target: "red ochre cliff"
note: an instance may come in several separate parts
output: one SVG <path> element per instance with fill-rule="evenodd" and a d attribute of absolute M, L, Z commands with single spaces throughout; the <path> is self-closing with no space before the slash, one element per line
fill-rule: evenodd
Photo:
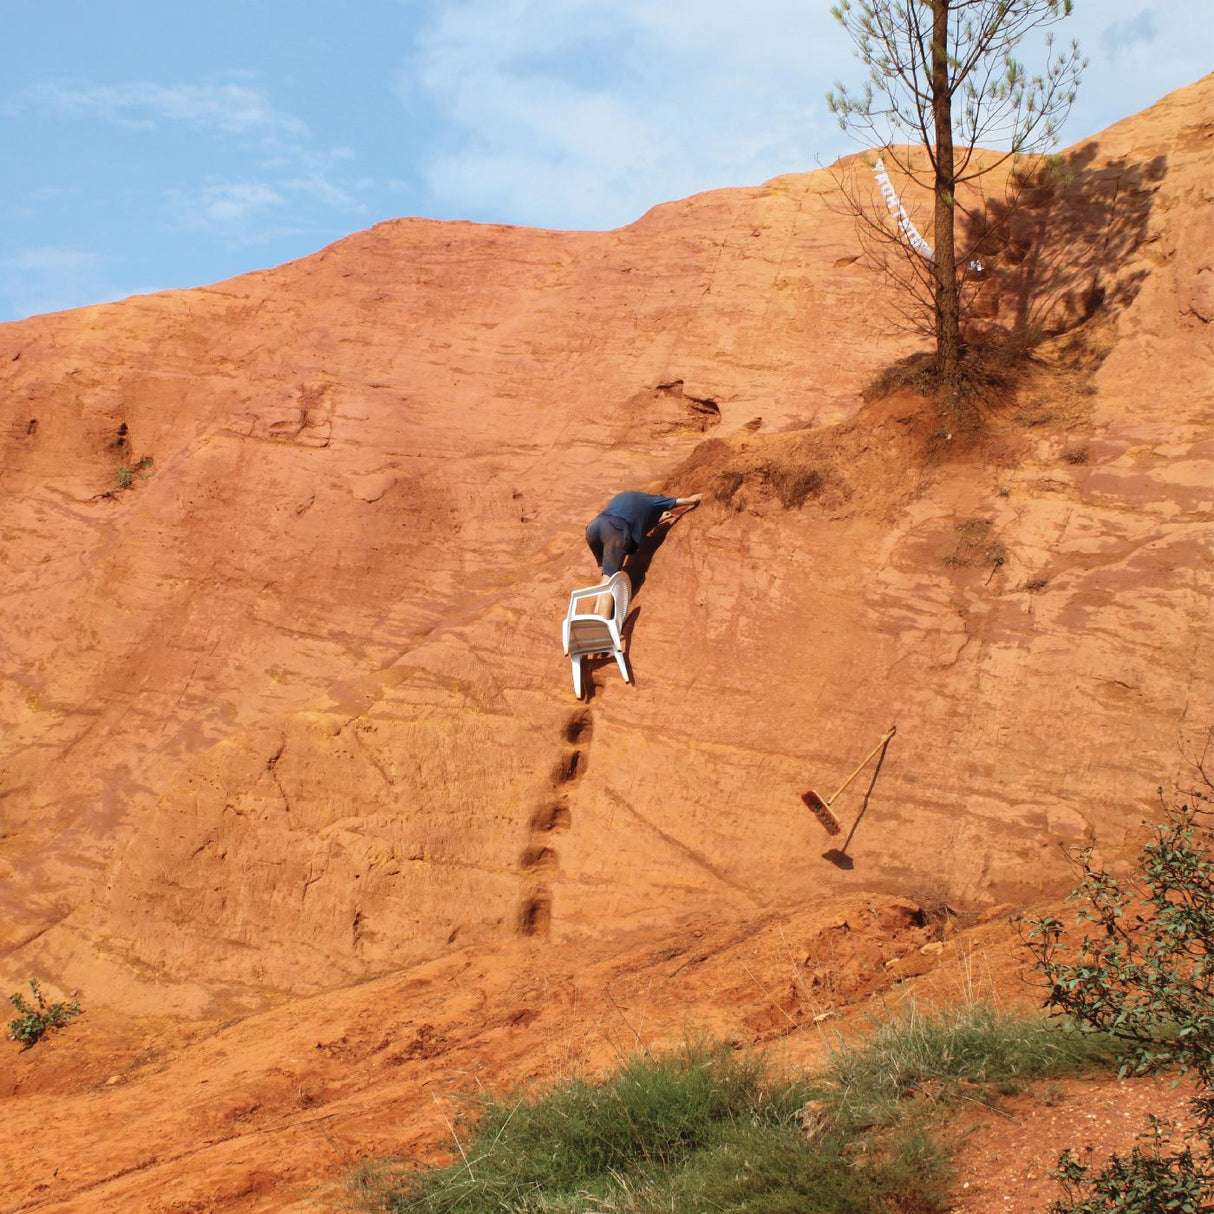
<path fill-rule="evenodd" d="M 883 289 L 865 268 L 829 171 L 667 203 L 613 233 L 566 233 L 418 220 L 387 221 L 295 263 L 232 281 L 1 325 L 0 979 L 82 992 L 86 1015 L 37 1049 L 0 1060 L 2 1209 L 311 1209 L 363 1155 L 435 1149 L 445 1131 L 435 1100 L 474 1085 L 557 1075 L 697 1025 L 747 1041 L 773 1039 L 896 980 L 895 956 L 935 964 L 915 908 L 929 897 L 983 917 L 1066 892 L 1071 878 L 1057 844 L 1090 842 L 1115 858 L 1157 811 L 1157 788 L 1184 785 L 1214 718 L 1210 537 L 1214 511 L 1214 284 L 1211 195 L 1213 77 L 1069 150 L 1070 181 L 1033 202 L 1047 235 L 987 293 L 993 319 L 1036 307 L 1051 333 L 1028 380 L 987 405 L 980 435 L 954 434 L 909 390 L 864 404 L 864 385 L 919 343 L 889 333 Z M 558 632 L 569 590 L 595 580 L 581 529 L 612 492 L 627 487 L 706 492 L 706 503 L 669 531 L 638 590 L 630 651 L 635 687 L 599 666 L 590 703 L 575 702 Z M 797 796 L 810 785 L 827 795 L 893 722 L 898 728 L 843 866 L 822 859 L 830 843 Z M 871 772 L 837 803 L 846 826 L 863 804 Z"/>

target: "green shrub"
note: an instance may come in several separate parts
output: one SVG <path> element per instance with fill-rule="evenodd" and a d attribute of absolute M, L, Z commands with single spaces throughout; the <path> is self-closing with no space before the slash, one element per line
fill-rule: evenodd
<path fill-rule="evenodd" d="M 19 1015 L 9 1022 L 9 1037 L 28 1048 L 41 1039 L 49 1030 L 62 1027 L 83 1011 L 78 1001 L 47 1003 L 36 979 L 30 979 L 29 985 L 33 998 L 32 1007 L 19 992 L 10 995 L 9 999 Z"/>
<path fill-rule="evenodd" d="M 1034 921 L 1027 942 L 1050 989 L 1045 1005 L 1078 1020 L 1087 1030 L 1111 1035 L 1121 1045 L 1121 1074 L 1140 1074 L 1170 1066 L 1195 1076 L 1198 1091 L 1189 1106 L 1201 1141 L 1168 1150 L 1166 1124 L 1154 1119 L 1139 1145 L 1127 1155 L 1113 1155 L 1104 1167 L 1088 1167 L 1065 1151 L 1056 1172 L 1065 1196 L 1051 1208 L 1058 1214 L 1082 1214 L 1107 1208 L 1145 1214 L 1155 1211 L 1197 1211 L 1201 1190 L 1214 1191 L 1214 831 L 1200 819 L 1210 811 L 1186 805 L 1172 811 L 1141 851 L 1138 873 L 1125 881 L 1094 865 L 1090 848 L 1070 853 L 1081 880 L 1072 897 L 1082 903 L 1076 918 L 1083 938 L 1074 945 L 1063 922 L 1052 917 Z"/>
<path fill-rule="evenodd" d="M 1063 1151 L 1053 1174 L 1062 1187 L 1063 1198 L 1051 1205 L 1052 1214 L 1108 1214 L 1112 1210 L 1124 1214 L 1208 1214 L 1212 1206 L 1203 1203 L 1203 1195 L 1214 1193 L 1214 1178 L 1195 1155 L 1191 1144 L 1184 1144 L 1177 1150 L 1169 1150 L 1170 1131 L 1157 1118 L 1151 1118 L 1149 1129 L 1128 1154 L 1113 1154 L 1104 1167 L 1093 1168 L 1079 1160 L 1069 1148 Z"/>

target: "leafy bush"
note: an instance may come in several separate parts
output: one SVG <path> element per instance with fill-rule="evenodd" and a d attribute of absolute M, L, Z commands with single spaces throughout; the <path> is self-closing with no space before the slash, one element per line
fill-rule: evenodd
<path fill-rule="evenodd" d="M 41 1039 L 49 1030 L 62 1027 L 81 1013 L 82 1009 L 78 1001 L 47 1003 L 36 979 L 30 979 L 29 985 L 33 998 L 32 1007 L 19 992 L 10 995 L 9 999 L 19 1015 L 9 1022 L 9 1037 L 28 1048 Z"/>
<path fill-rule="evenodd" d="M 1111 1034 L 1122 1046 L 1121 1074 L 1140 1074 L 1170 1066 L 1195 1076 L 1198 1090 L 1190 1105 L 1203 1148 L 1193 1143 L 1169 1151 L 1164 1124 L 1154 1119 L 1141 1144 L 1125 1156 L 1113 1155 L 1104 1168 L 1089 1168 L 1068 1152 L 1061 1157 L 1056 1174 L 1063 1184 L 1064 1198 L 1053 1206 L 1054 1214 L 1080 1214 L 1113 1208 L 1130 1212 L 1201 1210 L 1201 1192 L 1214 1186 L 1214 833 L 1200 818 L 1210 811 L 1187 805 L 1173 811 L 1140 852 L 1140 874 L 1124 881 L 1094 866 L 1090 848 L 1071 852 L 1081 880 L 1072 897 L 1083 903 L 1076 917 L 1084 933 L 1077 947 L 1068 940 L 1066 926 L 1053 916 L 1033 922 L 1028 941 L 1039 969 L 1051 986 L 1045 1005 L 1076 1019 L 1089 1031 Z"/>
<path fill-rule="evenodd" d="M 1136 1214 L 1207 1214 L 1211 1207 L 1203 1202 L 1203 1194 L 1210 1194 L 1211 1174 L 1202 1168 L 1190 1145 L 1186 1144 L 1176 1151 L 1167 1150 L 1170 1133 L 1156 1118 L 1151 1118 L 1148 1131 L 1127 1155 L 1113 1154 L 1105 1166 L 1094 1170 L 1078 1159 L 1070 1149 L 1063 1150 L 1053 1174 L 1062 1186 L 1063 1198 L 1050 1207 L 1056 1214 L 1107 1214 L 1111 1211 Z"/>

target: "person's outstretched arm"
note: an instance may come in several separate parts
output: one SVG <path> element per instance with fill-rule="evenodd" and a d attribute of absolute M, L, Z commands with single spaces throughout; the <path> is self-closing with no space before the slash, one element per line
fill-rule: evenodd
<path fill-rule="evenodd" d="M 674 508 L 664 511 L 655 526 L 682 516 L 674 513 L 677 508 L 692 508 L 700 504 L 703 494 L 695 494 L 684 498 L 676 498 Z"/>

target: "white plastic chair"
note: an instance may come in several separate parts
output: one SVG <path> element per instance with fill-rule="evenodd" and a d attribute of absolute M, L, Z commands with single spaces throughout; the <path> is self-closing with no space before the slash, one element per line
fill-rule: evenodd
<path fill-rule="evenodd" d="M 631 593 L 630 581 L 624 571 L 618 571 L 599 586 L 572 591 L 568 612 L 562 626 L 563 651 L 570 657 L 575 695 L 581 700 L 583 692 L 582 657 L 609 653 L 615 658 L 625 682 L 631 682 L 624 652 L 621 630 L 628 613 Z M 613 609 L 608 617 L 594 612 L 594 604 L 602 595 L 611 595 Z"/>

